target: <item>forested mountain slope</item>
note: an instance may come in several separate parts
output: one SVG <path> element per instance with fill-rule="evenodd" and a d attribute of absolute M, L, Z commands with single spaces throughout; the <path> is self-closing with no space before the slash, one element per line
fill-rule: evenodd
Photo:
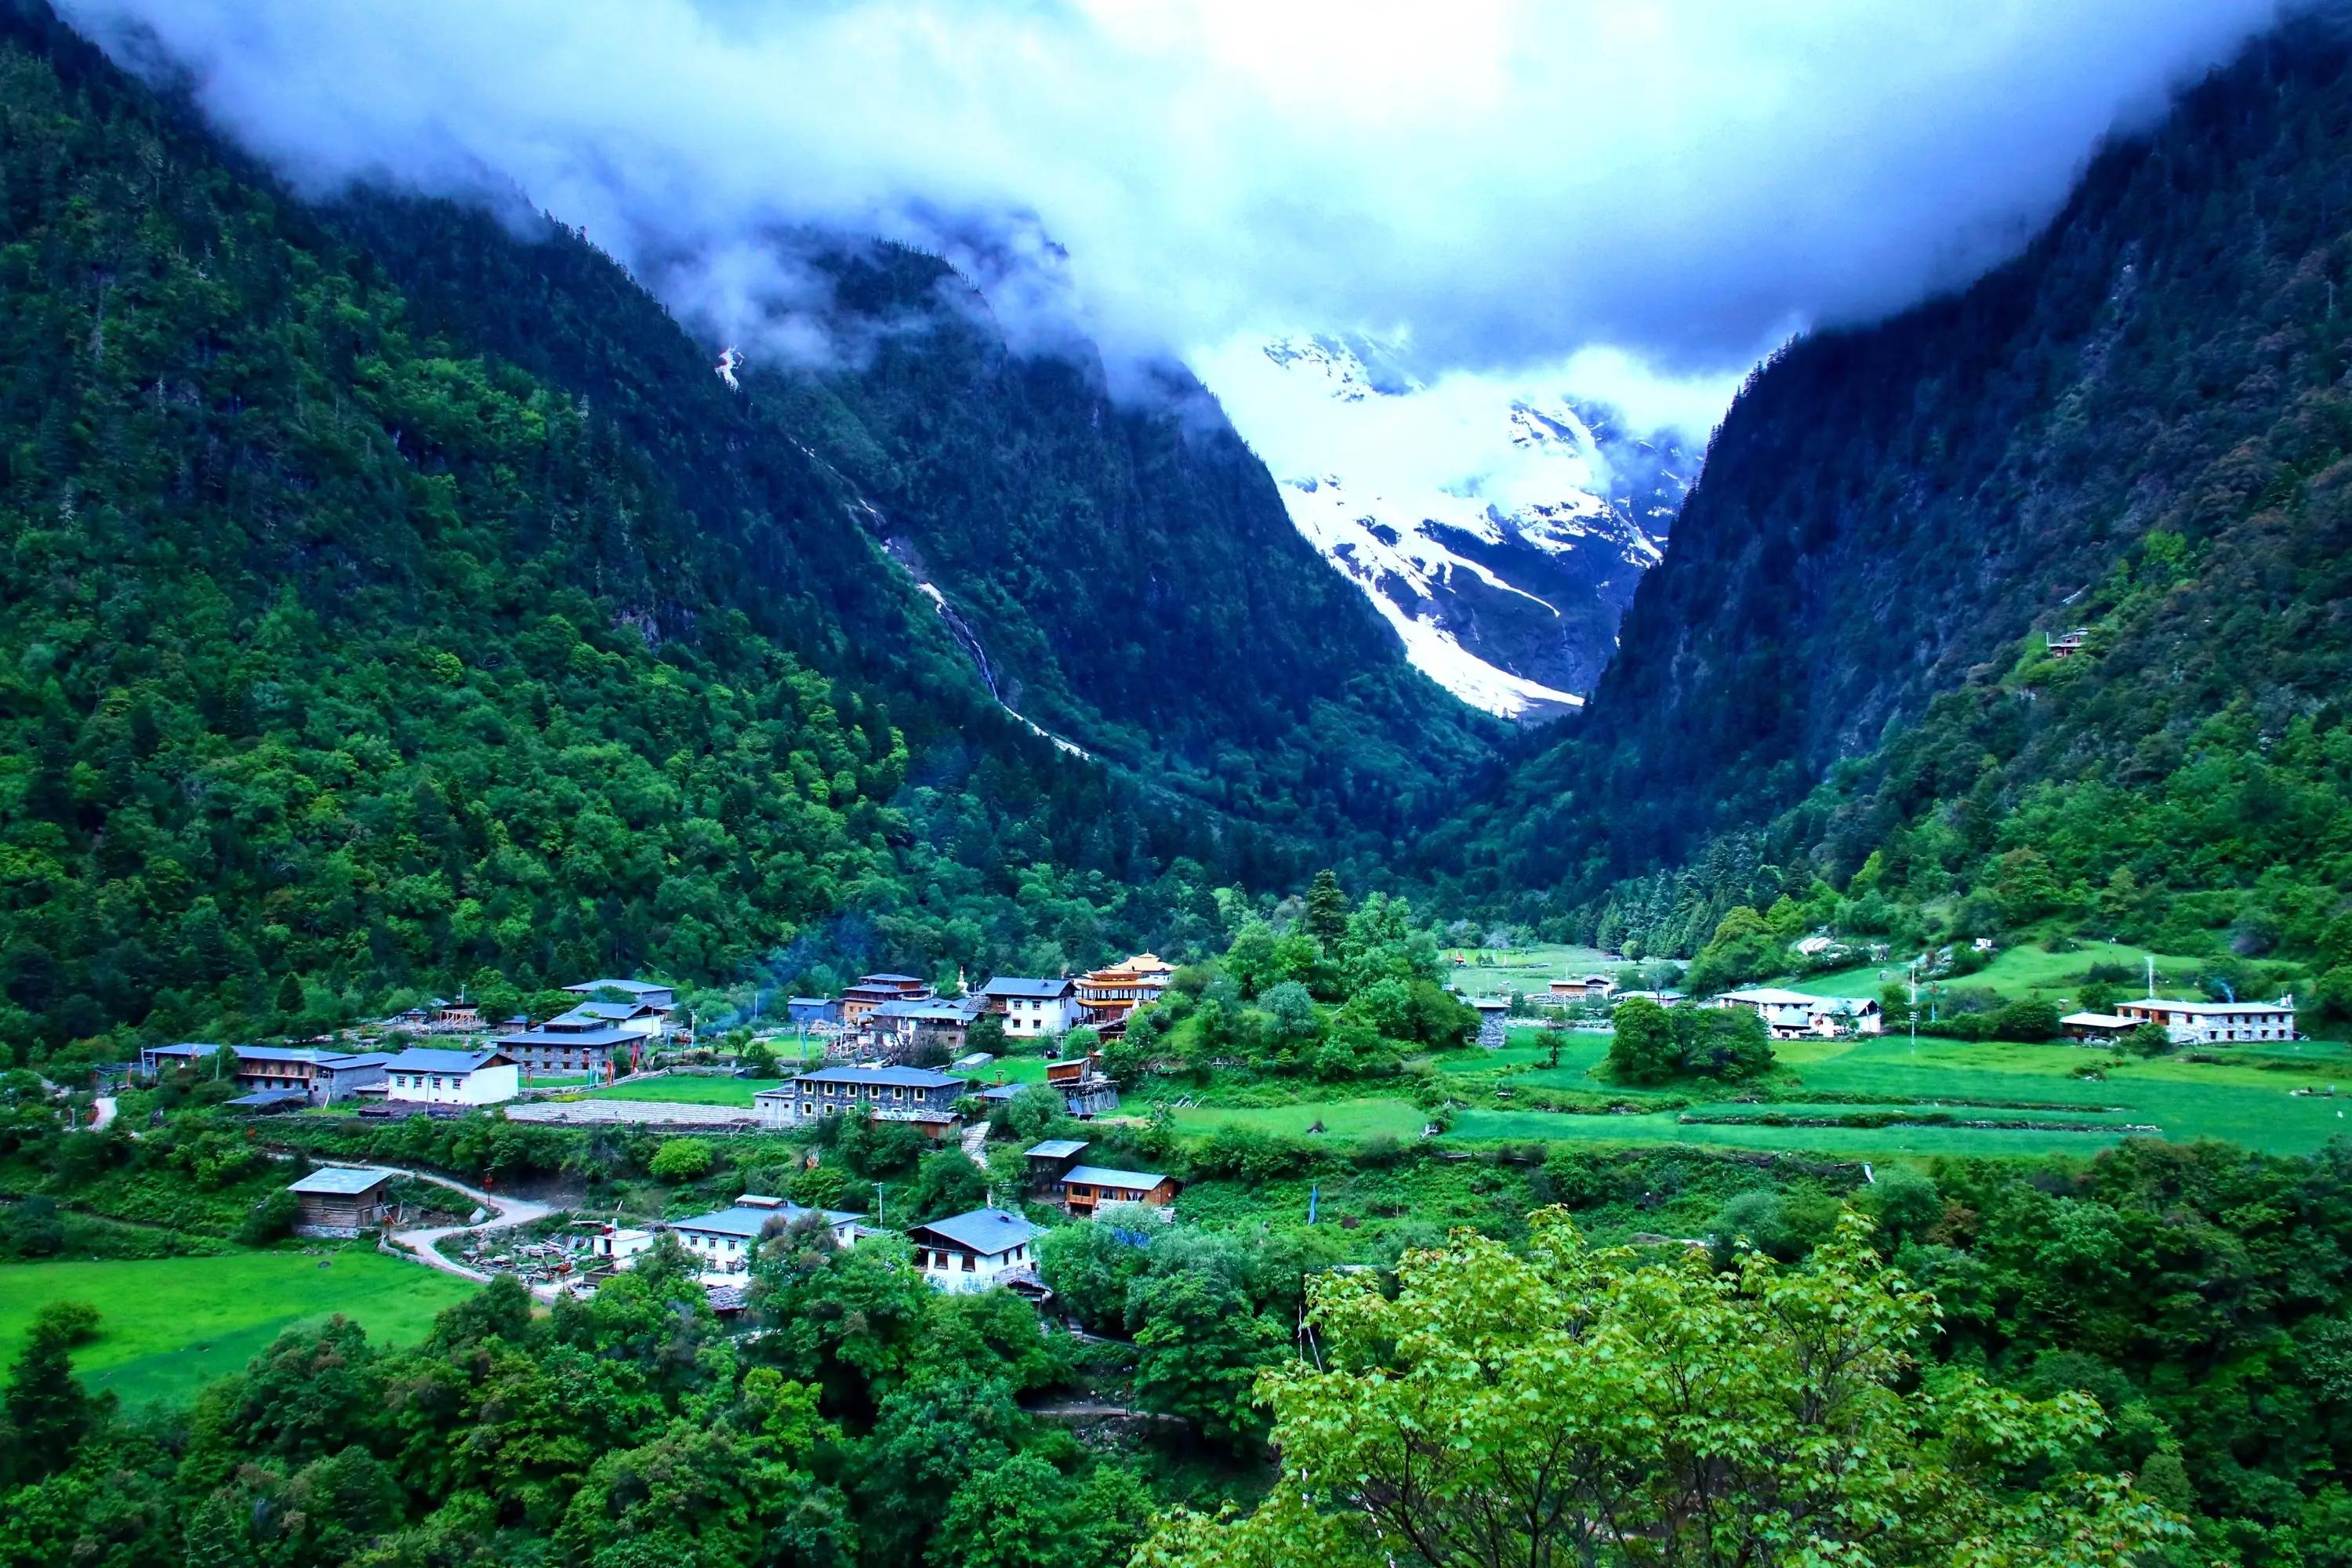
<path fill-rule="evenodd" d="M 2100 155 L 2062 214 L 2018 260 L 1965 291 L 1874 326 L 1811 334 L 1760 370 L 1727 416 L 1662 564 L 1643 581 L 1587 721 L 1438 845 L 1436 866 L 1585 931 L 1689 951 L 1725 908 L 1863 874 L 1848 921 L 1981 931 L 2049 919 L 2165 941 L 2315 947 L 2352 873 L 2344 678 L 2352 665 L 2352 58 L 2340 6 L 2288 26 L 2186 95 L 2158 129 Z M 2081 658 L 2041 658 L 2044 635 L 2090 629 Z"/>
<path fill-rule="evenodd" d="M 706 982 L 820 962 L 1053 966 L 1202 921 L 1211 881 L 1296 870 L 1299 840 L 1225 817 L 1123 770 L 1076 762 L 1003 712 L 930 604 L 856 522 L 856 484 L 786 425 L 787 400 L 730 395 L 699 348 L 610 261 L 569 236 L 524 245 L 491 221 L 430 204 L 376 202 L 313 214 L 119 73 L 34 4 L 0 14 L 0 1037 L 54 1045 L 118 1028 L 235 1033 L 320 1022 L 404 986 L 449 987 L 492 971 L 520 984 L 644 966 Z M 1255 712 L 1229 731 L 1199 718 L 1190 743 L 1244 759 L 1267 729 Z M 1329 664 L 1290 678 L 1300 712 L 1353 702 Z M 1296 817 L 1279 782 L 1241 805 Z M 1169 648 L 1172 689 L 1193 700 L 1178 647 Z M 1212 467 L 1237 486 L 1244 465 L 1226 452 Z"/>
<path fill-rule="evenodd" d="M 418 319 L 590 398 L 649 448 L 697 514 L 725 517 L 772 506 L 770 470 L 821 473 L 833 495 L 820 516 L 793 530 L 810 558 L 763 582 L 777 595 L 829 602 L 847 626 L 838 654 L 866 658 L 887 636 L 856 603 L 880 595 L 898 614 L 902 596 L 875 579 L 875 545 L 940 589 L 1003 700 L 1039 725 L 1220 809 L 1320 843 L 1378 851 L 1387 836 L 1436 810 L 1499 733 L 1412 671 L 1384 630 L 1290 527 L 1271 479 L 1188 374 L 1170 368 L 1160 397 L 1114 400 L 1090 349 L 1030 356 L 1010 353 L 975 289 L 938 258 L 894 246 L 778 237 L 828 275 L 839 363 L 818 373 L 747 363 L 732 393 L 656 303 L 596 249 L 551 225 L 538 243 L 517 244 L 507 222 L 478 210 L 364 193 L 336 204 L 331 219 L 397 279 Z"/>

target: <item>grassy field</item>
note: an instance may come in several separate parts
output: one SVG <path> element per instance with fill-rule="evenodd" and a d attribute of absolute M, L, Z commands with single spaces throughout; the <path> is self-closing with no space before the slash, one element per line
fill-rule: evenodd
<path fill-rule="evenodd" d="M 88 1301 L 103 1314 L 99 1339 L 75 1352 L 74 1364 L 91 1392 L 114 1390 L 129 1406 L 186 1399 L 205 1384 L 239 1369 L 288 1328 L 321 1322 L 338 1311 L 362 1324 L 377 1343 L 406 1343 L 423 1338 L 436 1312 L 477 1289 L 466 1281 L 356 1247 L 318 1258 L 286 1251 L 132 1262 L 51 1262 L 0 1265 L 0 1362 L 15 1358 L 33 1313 L 50 1300 Z"/>
<path fill-rule="evenodd" d="M 583 1098 L 701 1104 L 750 1108 L 757 1092 L 777 1087 L 785 1080 L 702 1076 L 671 1076 L 634 1083 L 618 1084 L 584 1091 Z"/>
<path fill-rule="evenodd" d="M 1778 1103 L 1707 1102 L 1706 1085 L 1683 1084 L 1648 1090 L 1622 1089 L 1598 1075 L 1608 1037 L 1580 1031 L 1560 1033 L 1559 1066 L 1545 1068 L 1553 1036 L 1518 1029 L 1504 1049 L 1436 1058 L 1441 1073 L 1511 1068 L 1510 1086 L 1608 1094 L 1639 1104 L 1673 1096 L 1691 1101 L 1686 1122 L 1676 1109 L 1622 1115 L 1562 1114 L 1479 1097 L 1456 1113 L 1449 1139 L 1622 1143 L 1675 1143 L 1814 1152 L 1857 1157 L 2091 1154 L 2137 1131 L 2180 1142 L 2211 1136 L 2275 1153 L 2307 1153 L 2352 1131 L 2352 1051 L 2334 1043 L 2308 1042 L 2231 1053 L 2223 1062 L 2193 1062 L 2176 1056 L 2114 1064 L 2107 1053 L 2070 1046 L 1958 1042 L 1927 1037 L 1780 1042 Z M 1179 1127 L 1199 1131 L 1224 1121 L 1297 1134 L 1318 1119 L 1338 1137 L 1383 1132 L 1412 1139 L 1425 1117 L 1400 1098 L 1370 1096 L 1263 1110 L 1195 1108 L 1177 1112 Z M 1766 1115 L 1822 1118 L 1907 1108 L 1916 1114 L 1941 1110 L 1969 1120 L 2066 1123 L 2083 1130 L 1894 1125 L 1880 1128 L 1767 1126 Z M 2073 1076 L 2086 1065 L 2102 1071 L 2098 1080 Z M 1841 1096 L 1867 1097 L 1876 1104 L 1843 1102 Z"/>
<path fill-rule="evenodd" d="M 1465 996 L 1499 995 L 1513 991 L 1542 993 L 1552 979 L 1581 978 L 1589 973 L 1614 973 L 1624 963 L 1594 948 L 1557 944 L 1540 944 L 1518 949 L 1453 949 L 1445 954 L 1450 965 L 1454 959 L 1465 961 L 1451 967 L 1447 977 Z"/>
<path fill-rule="evenodd" d="M 1417 1107 L 1405 1100 L 1380 1097 L 1255 1108 L 1194 1107 L 1178 1109 L 1172 1113 L 1179 1131 L 1203 1133 L 1222 1125 L 1236 1125 L 1291 1135 L 1304 1135 L 1319 1120 L 1329 1135 L 1351 1139 L 1384 1133 L 1403 1140 L 1417 1138 L 1428 1117 Z"/>

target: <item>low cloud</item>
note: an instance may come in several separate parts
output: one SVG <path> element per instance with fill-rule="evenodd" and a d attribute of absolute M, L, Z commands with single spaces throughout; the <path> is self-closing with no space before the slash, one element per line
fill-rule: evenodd
<path fill-rule="evenodd" d="M 784 358 L 822 352 L 815 282 L 770 237 L 809 229 L 903 239 L 963 260 L 1003 317 L 1041 342 L 1081 331 L 1118 356 L 1205 355 L 1290 331 L 1360 331 L 1412 342 L 1424 374 L 1514 376 L 1570 364 L 1691 401 L 1803 323 L 1867 319 L 1965 279 L 2010 253 L 2051 213 L 2103 134 L 2158 111 L 2168 92 L 2276 16 L 2278 0 L 1455 0 L 1454 4 L 1288 0 L 416 0 L 354 6 L 300 0 L 63 0 L 67 14 L 122 58 L 179 74 L 216 122 L 315 193 L 369 179 L 462 196 L 513 187 L 632 264 L 715 336 L 766 332 Z"/>

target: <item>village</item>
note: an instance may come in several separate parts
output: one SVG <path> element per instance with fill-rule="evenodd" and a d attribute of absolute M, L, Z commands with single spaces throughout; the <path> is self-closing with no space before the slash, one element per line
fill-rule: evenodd
<path fill-rule="evenodd" d="M 1167 992 L 1175 967 L 1149 952 L 1077 976 L 999 976 L 950 995 L 912 973 L 866 973 L 832 995 L 792 995 L 787 1026 L 761 1037 L 798 1052 L 780 1082 L 751 1091 L 746 1112 L 655 1100 L 581 1100 L 580 1088 L 656 1081 L 674 1072 L 729 1070 L 675 1066 L 697 1043 L 676 987 L 641 979 L 594 978 L 562 988 L 577 1002 L 551 1017 L 487 1020 L 467 1002 L 437 1002 L 387 1017 L 361 1038 L 294 1045 L 160 1045 L 143 1048 L 130 1069 L 148 1083 L 171 1071 L 229 1079 L 238 1091 L 224 1109 L 259 1117 L 332 1108 L 367 1119 L 450 1118 L 485 1111 L 511 1119 L 568 1121 L 582 1108 L 663 1132 L 711 1127 L 783 1133 L 846 1119 L 908 1128 L 927 1144 L 960 1150 L 982 1172 L 1005 1105 L 1037 1086 L 1071 1121 L 1119 1121 L 1121 1084 L 1104 1069 L 1102 1047 Z M 508 1244 L 464 1225 L 435 1231 L 435 1264 L 478 1278 L 514 1272 L 544 1296 L 591 1292 L 668 1237 L 692 1259 L 716 1311 L 736 1311 L 761 1239 L 800 1228 L 847 1248 L 886 1235 L 901 1237 L 921 1278 L 940 1291 L 1004 1288 L 1048 1308 L 1054 1293 L 1038 1276 L 1034 1205 L 1076 1220 L 1116 1211 L 1170 1224 L 1182 1183 L 1168 1173 L 1090 1163 L 1085 1138 L 1051 1137 L 1022 1149 L 1024 1180 L 971 1210 L 888 1230 L 878 1212 L 813 1206 L 749 1190 L 712 1211 L 649 1223 L 574 1219 L 562 1233 Z M 1868 1040 L 1887 1031 L 1888 1013 L 1878 1000 L 1750 985 L 1696 998 L 1676 988 L 1628 986 L 1600 969 L 1546 981 L 1541 991 L 1462 996 L 1478 1017 L 1475 1045 L 1497 1052 L 1518 1028 L 1607 1029 L 1616 1009 L 1628 1003 L 1752 1012 L 1775 1042 Z M 2150 997 L 2061 1017 L 2063 1037 L 2083 1045 L 2112 1044 L 2150 1025 L 2179 1045 L 2295 1039 L 2294 1005 Z M 388 1231 L 402 1216 L 390 1193 L 399 1169 L 326 1164 L 287 1185 L 299 1206 L 297 1235 L 349 1238 Z M 1041 1071 L 1012 1078 L 980 1041 L 1044 1056 Z"/>

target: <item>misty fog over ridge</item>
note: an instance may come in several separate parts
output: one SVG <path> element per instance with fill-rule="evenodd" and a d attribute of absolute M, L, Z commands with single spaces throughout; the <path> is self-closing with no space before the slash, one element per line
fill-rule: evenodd
<path fill-rule="evenodd" d="M 1326 6 L 1301 3 L 949 5 L 907 0 L 787 7 L 737 0 L 419 0 L 401 7 L 320 8 L 295 0 L 65 0 L 63 10 L 127 65 L 184 83 L 212 121 L 312 195 L 369 182 L 499 205 L 517 191 L 631 267 L 698 332 L 770 365 L 822 367 L 845 353 L 824 276 L 779 235 L 884 237 L 944 256 L 972 279 L 1016 351 L 1099 347 L 1115 392 L 1146 397 L 1165 383 L 1141 368 L 1176 357 L 1194 366 L 1277 473 L 1376 474 L 1385 493 L 1486 496 L 1525 470 L 1504 421 L 1460 417 L 1461 391 L 1497 406 L 1569 395 L 1698 449 L 1748 366 L 1794 331 L 1876 317 L 1970 279 L 2011 254 L 2051 212 L 2101 138 L 2154 117 L 2170 93 L 2279 15 L 2279 0 L 2084 0 L 2074 5 L 1661 4 Z M 1430 395 L 1403 401 L 1404 418 L 1337 420 L 1320 395 L 1257 395 L 1233 374 L 1274 340 L 1329 331 L 1405 344 Z"/>

